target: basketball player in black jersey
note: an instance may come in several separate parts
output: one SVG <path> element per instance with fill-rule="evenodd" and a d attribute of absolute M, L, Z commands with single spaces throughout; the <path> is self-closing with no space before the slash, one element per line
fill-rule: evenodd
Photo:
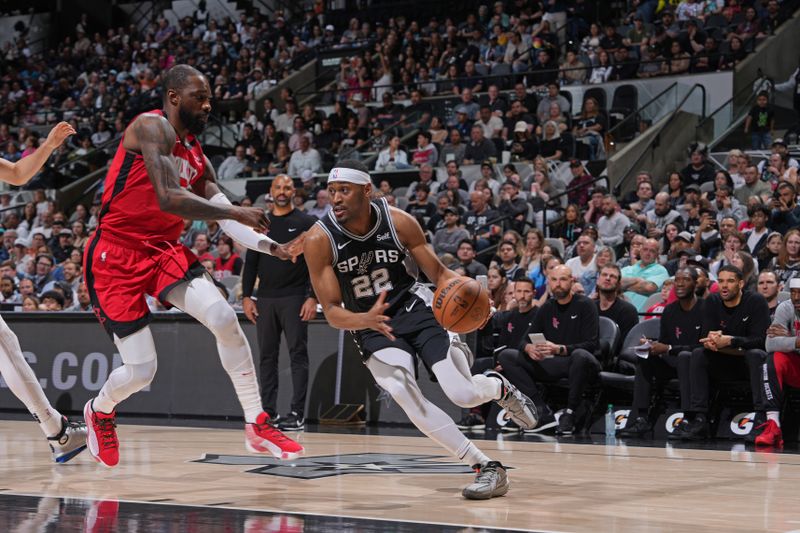
<path fill-rule="evenodd" d="M 328 321 L 334 327 L 352 331 L 368 367 L 379 385 L 390 394 L 420 430 L 478 472 L 475 482 L 464 489 L 463 494 L 468 499 L 485 499 L 506 494 L 509 486 L 505 469 L 500 462 L 491 460 L 460 432 L 451 418 L 423 396 L 415 380 L 416 357 L 420 358 L 435 375 L 445 394 L 457 405 L 469 408 L 493 400 L 506 409 L 508 417 L 524 428 L 534 428 L 538 420 L 533 403 L 498 373 L 492 371 L 472 377 L 468 361 L 469 349 L 437 323 L 430 308 L 432 292 L 416 281 L 417 264 L 436 286 L 458 276 L 442 264 L 426 241 L 416 220 L 403 211 L 388 206 L 384 199 L 371 201 L 372 183 L 366 167 L 358 161 L 342 161 L 330 173 L 327 184 L 333 210 L 308 231 L 304 249 L 312 283 Z"/>

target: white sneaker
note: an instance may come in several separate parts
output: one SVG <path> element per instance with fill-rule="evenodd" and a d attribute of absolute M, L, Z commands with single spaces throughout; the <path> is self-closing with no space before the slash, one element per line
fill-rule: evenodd
<path fill-rule="evenodd" d="M 59 434 L 55 436 L 47 438 L 55 463 L 66 463 L 85 449 L 87 445 L 87 429 L 85 425 L 79 422 L 70 422 L 66 417 L 62 417 L 62 428 Z"/>

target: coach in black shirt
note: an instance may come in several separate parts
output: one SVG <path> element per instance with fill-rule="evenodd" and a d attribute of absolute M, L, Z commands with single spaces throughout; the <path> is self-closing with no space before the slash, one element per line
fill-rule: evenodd
<path fill-rule="evenodd" d="M 692 421 L 683 423 L 676 429 L 679 437 L 692 440 L 706 438 L 708 431 L 707 415 L 709 395 L 709 379 L 716 381 L 729 380 L 749 380 L 755 412 L 763 412 L 761 369 L 766 360 L 765 344 L 767 328 L 770 324 L 768 307 L 765 298 L 756 292 L 743 291 L 744 281 L 742 271 L 730 264 L 721 268 L 718 274 L 719 293 L 711 295 L 705 302 L 702 346 L 692 352 L 689 378 L 691 390 L 690 412 L 695 415 Z"/>
<path fill-rule="evenodd" d="M 516 353 L 505 352 L 500 355 L 500 362 L 506 377 L 526 394 L 536 390 L 535 381 L 552 382 L 562 378 L 568 378 L 569 388 L 567 407 L 559 419 L 557 434 L 570 435 L 575 431 L 574 415 L 586 386 L 598 377 L 601 366 L 593 354 L 598 345 L 599 323 L 597 307 L 591 300 L 583 296 L 572 294 L 573 276 L 570 267 L 562 265 L 553 269 L 548 277 L 549 290 L 553 296 L 537 312 L 530 333 L 542 333 L 547 341 L 535 345 L 527 342 L 523 346 L 522 350 Z"/>
<path fill-rule="evenodd" d="M 316 300 L 312 297 L 307 266 L 303 256 L 298 257 L 296 263 L 281 260 L 273 256 L 248 250 L 242 277 L 243 309 L 248 319 L 256 325 L 260 359 L 260 378 L 262 402 L 273 423 L 286 430 L 298 430 L 304 428 L 304 413 L 308 379 L 307 321 L 316 316 Z M 275 203 L 273 211 L 269 214 L 270 226 L 270 237 L 278 243 L 288 242 L 296 238 L 313 226 L 317 219 L 293 208 L 295 190 L 291 177 L 279 174 L 272 182 L 270 191 Z M 278 362 L 281 334 L 285 334 L 291 362 L 293 389 L 291 412 L 287 417 L 277 417 L 277 396 L 279 383 Z M 259 282 L 256 302 L 252 298 L 256 278 Z"/>
<path fill-rule="evenodd" d="M 696 267 L 684 267 L 677 271 L 675 277 L 675 289 L 678 300 L 666 306 L 660 318 L 660 330 L 658 339 L 648 339 L 651 344 L 647 358 L 637 358 L 632 415 L 633 421 L 630 425 L 619 431 L 620 436 L 627 437 L 641 436 L 653 430 L 647 415 L 651 399 L 651 388 L 653 381 L 663 383 L 676 377 L 680 379 L 680 389 L 681 406 L 685 416 L 688 411 L 690 399 L 689 368 L 692 351 L 700 346 L 699 340 L 702 335 L 702 326 L 704 319 L 704 300 L 699 300 L 695 293 L 698 276 Z"/>

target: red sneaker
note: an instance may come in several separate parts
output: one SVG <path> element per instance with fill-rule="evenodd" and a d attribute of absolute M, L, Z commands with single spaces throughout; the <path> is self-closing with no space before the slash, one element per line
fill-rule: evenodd
<path fill-rule="evenodd" d="M 761 428 L 762 432 L 756 437 L 755 442 L 756 446 L 767 446 L 782 447 L 784 443 L 780 427 L 772 420 L 767 420 L 767 422 L 759 426 L 756 430 Z"/>
<path fill-rule="evenodd" d="M 89 400 L 84 407 L 84 417 L 86 422 L 87 432 L 87 443 L 89 451 L 95 460 L 107 467 L 113 467 L 117 465 L 119 461 L 119 443 L 116 432 L 115 412 L 108 414 L 94 411 L 92 404 L 92 400 Z"/>
<path fill-rule="evenodd" d="M 276 458 L 288 460 L 292 460 L 304 455 L 304 448 L 299 444 L 286 436 L 269 422 L 269 415 L 263 411 L 258 417 L 255 423 L 247 423 L 245 427 L 246 441 L 246 448 L 252 453 L 268 453 Z"/>

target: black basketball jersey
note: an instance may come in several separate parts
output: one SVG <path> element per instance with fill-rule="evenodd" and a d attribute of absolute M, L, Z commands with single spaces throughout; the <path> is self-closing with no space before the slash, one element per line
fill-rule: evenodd
<path fill-rule="evenodd" d="M 339 282 L 345 308 L 354 312 L 366 312 L 373 306 L 381 292 L 388 291 L 386 302 L 390 304 L 389 312 L 400 302 L 404 301 L 417 281 L 417 267 L 400 241 L 391 218 L 388 204 L 381 198 L 370 202 L 370 208 L 376 215 L 376 223 L 367 234 L 360 236 L 353 234 L 340 225 L 331 211 L 316 223 L 325 231 L 330 241 L 333 258 L 332 265 Z"/>

